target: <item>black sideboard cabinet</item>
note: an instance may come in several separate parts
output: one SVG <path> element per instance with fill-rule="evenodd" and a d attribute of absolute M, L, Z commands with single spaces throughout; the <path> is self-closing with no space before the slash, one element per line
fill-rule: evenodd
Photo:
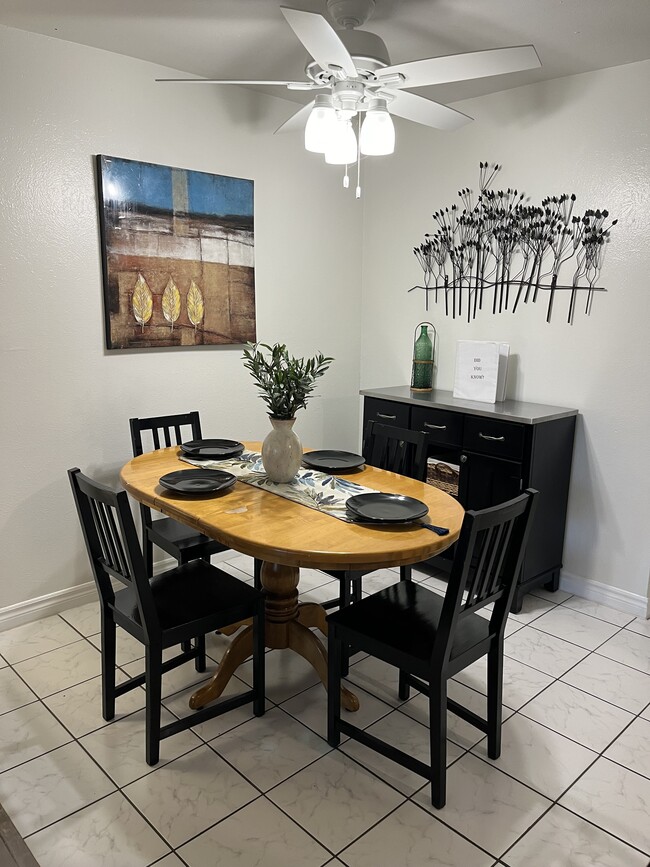
<path fill-rule="evenodd" d="M 539 490 L 538 504 L 512 609 L 514 614 L 521 610 L 523 596 L 535 586 L 543 585 L 550 590 L 558 589 L 562 559 L 576 417 L 578 410 L 510 400 L 493 404 L 455 399 L 450 391 L 412 392 L 407 385 L 391 388 L 364 390 L 364 428 L 370 419 L 414 430 L 425 430 L 429 435 L 429 457 L 459 467 L 457 498 L 465 509 L 481 509 L 510 499 L 529 487 Z M 448 572 L 453 554 L 453 547 L 427 562 Z"/>

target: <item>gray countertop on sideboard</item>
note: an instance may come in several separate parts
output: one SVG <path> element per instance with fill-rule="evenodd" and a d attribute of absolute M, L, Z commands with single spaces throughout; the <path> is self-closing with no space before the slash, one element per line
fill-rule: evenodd
<path fill-rule="evenodd" d="M 368 397 L 410 404 L 410 405 L 462 412 L 468 414 L 528 424 L 534 424 L 577 415 L 576 409 L 512 400 L 507 400 L 493 404 L 454 398 L 452 391 L 436 390 L 429 392 L 414 392 L 407 386 L 397 386 L 395 387 L 361 390 L 360 394 Z"/>

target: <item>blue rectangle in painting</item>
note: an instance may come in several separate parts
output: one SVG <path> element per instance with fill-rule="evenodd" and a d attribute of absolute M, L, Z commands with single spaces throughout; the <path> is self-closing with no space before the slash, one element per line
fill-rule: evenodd
<path fill-rule="evenodd" d="M 103 159 L 103 188 L 105 200 L 143 205 L 153 208 L 172 211 L 172 175 L 170 167 L 108 157 Z"/>
<path fill-rule="evenodd" d="M 209 174 L 202 172 L 187 171 L 189 209 L 191 213 L 198 214 L 221 216 L 242 216 L 251 217 L 253 213 L 253 181 L 245 179 Z"/>

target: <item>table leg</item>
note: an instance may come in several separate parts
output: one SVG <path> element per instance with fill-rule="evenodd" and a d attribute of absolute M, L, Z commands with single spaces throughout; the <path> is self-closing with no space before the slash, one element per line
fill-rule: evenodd
<path fill-rule="evenodd" d="M 324 646 L 311 630 L 298 621 L 294 621 L 289 624 L 288 631 L 289 647 L 308 661 L 315 669 L 323 684 L 327 689 L 327 653 Z M 341 703 L 346 710 L 356 712 L 359 708 L 359 701 L 357 696 L 342 685 L 341 690 Z"/>
<path fill-rule="evenodd" d="M 326 635 L 325 609 L 315 603 L 298 604 L 298 592 L 299 568 L 264 562 L 261 571 L 262 585 L 266 592 L 265 616 L 265 644 L 272 649 L 289 648 L 303 657 L 314 667 L 325 687 L 327 686 L 327 653 L 322 643 L 310 630 L 309 626 L 316 626 Z M 205 706 L 220 696 L 236 668 L 252 654 L 252 626 L 247 626 L 232 641 L 211 681 L 190 697 L 190 707 L 194 709 Z M 358 698 L 348 690 L 342 687 L 341 698 L 343 706 L 351 712 L 359 708 Z"/>
<path fill-rule="evenodd" d="M 328 626 L 326 620 L 327 612 L 320 604 L 311 602 L 309 603 L 300 603 L 298 609 L 298 621 L 308 628 L 317 627 L 323 635 L 327 636 L 328 632 Z"/>
<path fill-rule="evenodd" d="M 189 702 L 190 708 L 196 709 L 202 708 L 219 697 L 225 688 L 233 673 L 253 652 L 253 629 L 251 625 L 235 637 L 225 652 L 218 669 L 207 684 L 191 695 Z"/>

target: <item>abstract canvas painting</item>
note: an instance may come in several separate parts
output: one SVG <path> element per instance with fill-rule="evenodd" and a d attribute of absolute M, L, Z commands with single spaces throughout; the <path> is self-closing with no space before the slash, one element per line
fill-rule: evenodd
<path fill-rule="evenodd" d="M 107 349 L 127 349 L 215 344 L 240 344 L 256 340 L 255 305 L 253 181 L 106 156 L 97 155 L 97 167 L 103 272 L 106 343 Z"/>

